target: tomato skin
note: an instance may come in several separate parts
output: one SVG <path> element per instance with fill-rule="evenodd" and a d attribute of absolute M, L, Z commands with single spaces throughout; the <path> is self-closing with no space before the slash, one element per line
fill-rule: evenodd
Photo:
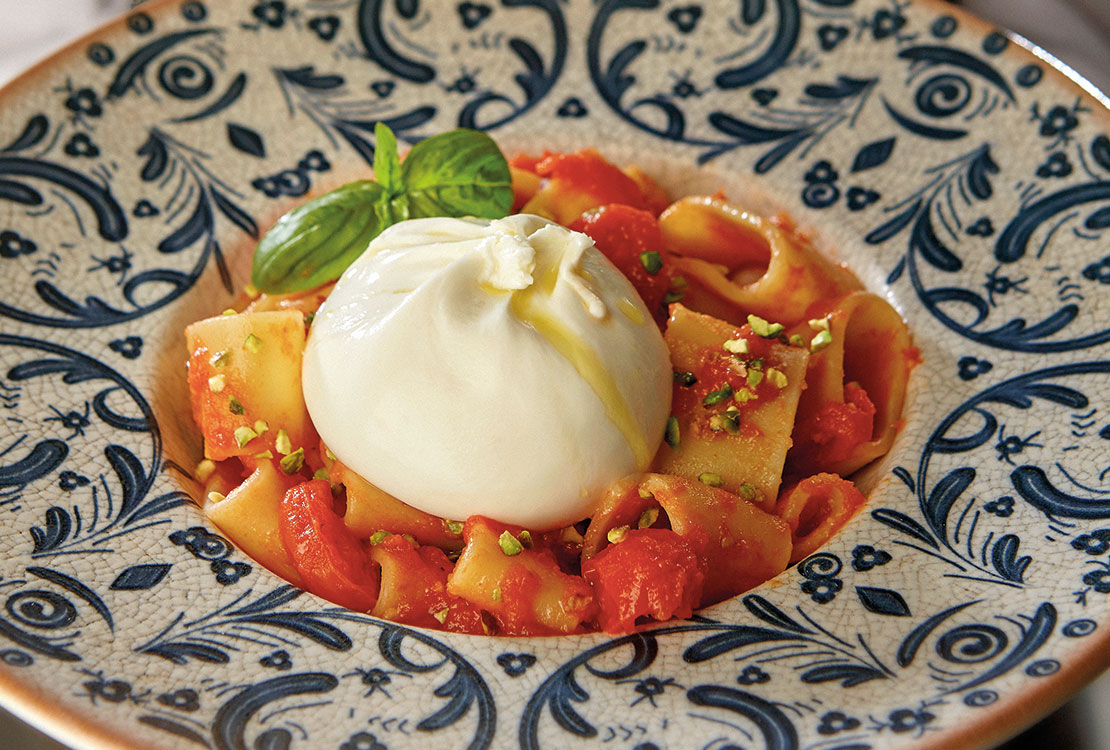
<path fill-rule="evenodd" d="M 370 558 L 362 543 L 348 531 L 334 509 L 329 481 L 312 480 L 290 487 L 281 500 L 281 533 L 283 542 L 302 581 L 304 589 L 335 603 L 360 612 L 370 612 L 378 598 L 380 569 Z"/>
<path fill-rule="evenodd" d="M 812 423 L 807 430 L 808 437 L 803 446 L 821 461 L 827 463 L 844 460 L 856 446 L 872 439 L 876 409 L 864 389 L 852 381 L 844 386 L 844 402 L 826 402 L 812 419 Z"/>
<path fill-rule="evenodd" d="M 570 229 L 584 233 L 591 237 L 599 250 L 629 279 L 656 320 L 665 320 L 666 312 L 663 305 L 664 296 L 669 289 L 671 276 L 670 253 L 665 249 L 662 235 L 655 217 L 649 212 L 624 204 L 607 204 L 594 211 L 586 212 L 569 225 Z M 648 271 L 641 257 L 643 253 L 658 253 L 663 266 L 653 274 Z"/>
<path fill-rule="evenodd" d="M 583 563 L 583 576 L 593 586 L 600 609 L 597 621 L 603 631 L 611 633 L 622 633 L 634 630 L 637 617 L 648 616 L 658 621 L 689 617 L 700 601 L 705 574 L 700 567 L 695 553 L 683 538 L 672 530 L 648 528 L 629 531 L 624 540 L 606 547 L 593 557 Z"/>

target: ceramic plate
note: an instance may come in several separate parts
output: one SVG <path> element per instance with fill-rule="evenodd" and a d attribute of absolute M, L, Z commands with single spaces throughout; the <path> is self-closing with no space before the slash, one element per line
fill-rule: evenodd
<path fill-rule="evenodd" d="M 0 687 L 10 709 L 76 747 L 392 750 L 403 748 L 807 748 L 815 750 L 984 746 L 1020 729 L 1100 671 L 1110 656 L 1110 116 L 1095 98 L 1003 33 L 939 3 L 878 0 L 585 1 L 171 0 L 146 5 L 25 74 L 0 96 L 0 394 L 5 429 L 0 434 Z M 191 502 L 188 474 L 200 454 L 183 388 L 183 325 L 223 308 L 245 278 L 254 241 L 278 215 L 308 196 L 367 173 L 377 120 L 409 142 L 458 125 L 488 129 L 507 151 L 596 146 L 618 162 L 638 162 L 677 194 L 720 188 L 762 210 L 784 210 L 904 314 L 921 352 L 903 430 L 891 454 L 866 474 L 870 505 L 826 548 L 758 589 L 684 620 L 633 635 L 504 640 L 416 631 L 337 608 L 285 585 L 220 537 Z"/>

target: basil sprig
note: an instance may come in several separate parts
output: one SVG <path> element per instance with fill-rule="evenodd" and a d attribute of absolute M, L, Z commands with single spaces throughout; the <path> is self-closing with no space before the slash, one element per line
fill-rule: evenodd
<path fill-rule="evenodd" d="M 335 279 L 366 250 L 368 243 L 390 225 L 410 218 L 471 216 L 494 219 L 508 215 L 513 199 L 509 166 L 491 137 L 476 130 L 458 129 L 427 138 L 413 146 L 402 163 L 399 157 L 396 140 L 390 128 L 379 122 L 375 129 L 374 179 L 352 182 L 304 204 L 283 216 L 262 238 L 254 253 L 251 283 L 263 292 L 276 293 L 303 291 Z"/>

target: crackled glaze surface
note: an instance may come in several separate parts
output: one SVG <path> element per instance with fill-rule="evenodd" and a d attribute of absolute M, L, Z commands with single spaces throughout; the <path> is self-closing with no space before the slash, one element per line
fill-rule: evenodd
<path fill-rule="evenodd" d="M 937 4 L 871 0 L 421 2 L 416 0 L 171 0 L 147 6 L 32 71 L 0 94 L 0 392 L 5 428 L 0 434 L 0 680 L 7 704 L 79 746 L 388 749 L 419 747 L 807 748 L 833 750 L 985 743 L 1030 718 L 1105 665 L 1110 599 L 1110 117 L 1092 98 L 999 32 Z M 509 149 L 595 145 L 619 160 L 640 162 L 673 187 L 728 190 L 789 212 L 905 314 L 922 353 L 904 430 L 891 454 L 868 474 L 874 489 L 866 512 L 828 546 L 767 585 L 688 620 L 631 636 L 504 640 L 419 632 L 333 607 L 283 584 L 221 538 L 191 503 L 187 468 L 198 458 L 180 383 L 183 323 L 222 308 L 244 276 L 252 241 L 291 204 L 367 171 L 378 120 L 409 142 L 457 125 L 487 129 Z"/>

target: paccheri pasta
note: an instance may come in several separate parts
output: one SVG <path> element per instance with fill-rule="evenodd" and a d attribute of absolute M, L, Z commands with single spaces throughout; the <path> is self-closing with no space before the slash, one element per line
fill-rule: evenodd
<path fill-rule="evenodd" d="M 675 618 L 750 589 L 818 549 L 861 507 L 865 498 L 846 477 L 888 451 L 899 424 L 908 375 L 917 357 L 902 319 L 882 298 L 864 291 L 853 275 L 823 257 L 784 220 L 753 215 L 719 195 L 669 200 L 658 185 L 637 168 L 619 169 L 591 150 L 510 159 L 513 213 L 533 214 L 587 235 L 633 286 L 662 332 L 672 376 L 670 409 L 647 464 L 588 498 L 589 512 L 555 528 L 527 528 L 480 515 L 442 519 L 403 502 L 354 471 L 319 439 L 302 394 L 302 358 L 313 331 L 313 317 L 332 289 L 330 281 L 293 292 L 248 294 L 237 308 L 187 327 L 188 377 L 195 419 L 204 438 L 205 458 L 198 473 L 209 518 L 251 556 L 285 579 L 337 604 L 410 625 L 474 634 L 541 635 L 592 631 L 627 632 L 646 622 Z"/>

